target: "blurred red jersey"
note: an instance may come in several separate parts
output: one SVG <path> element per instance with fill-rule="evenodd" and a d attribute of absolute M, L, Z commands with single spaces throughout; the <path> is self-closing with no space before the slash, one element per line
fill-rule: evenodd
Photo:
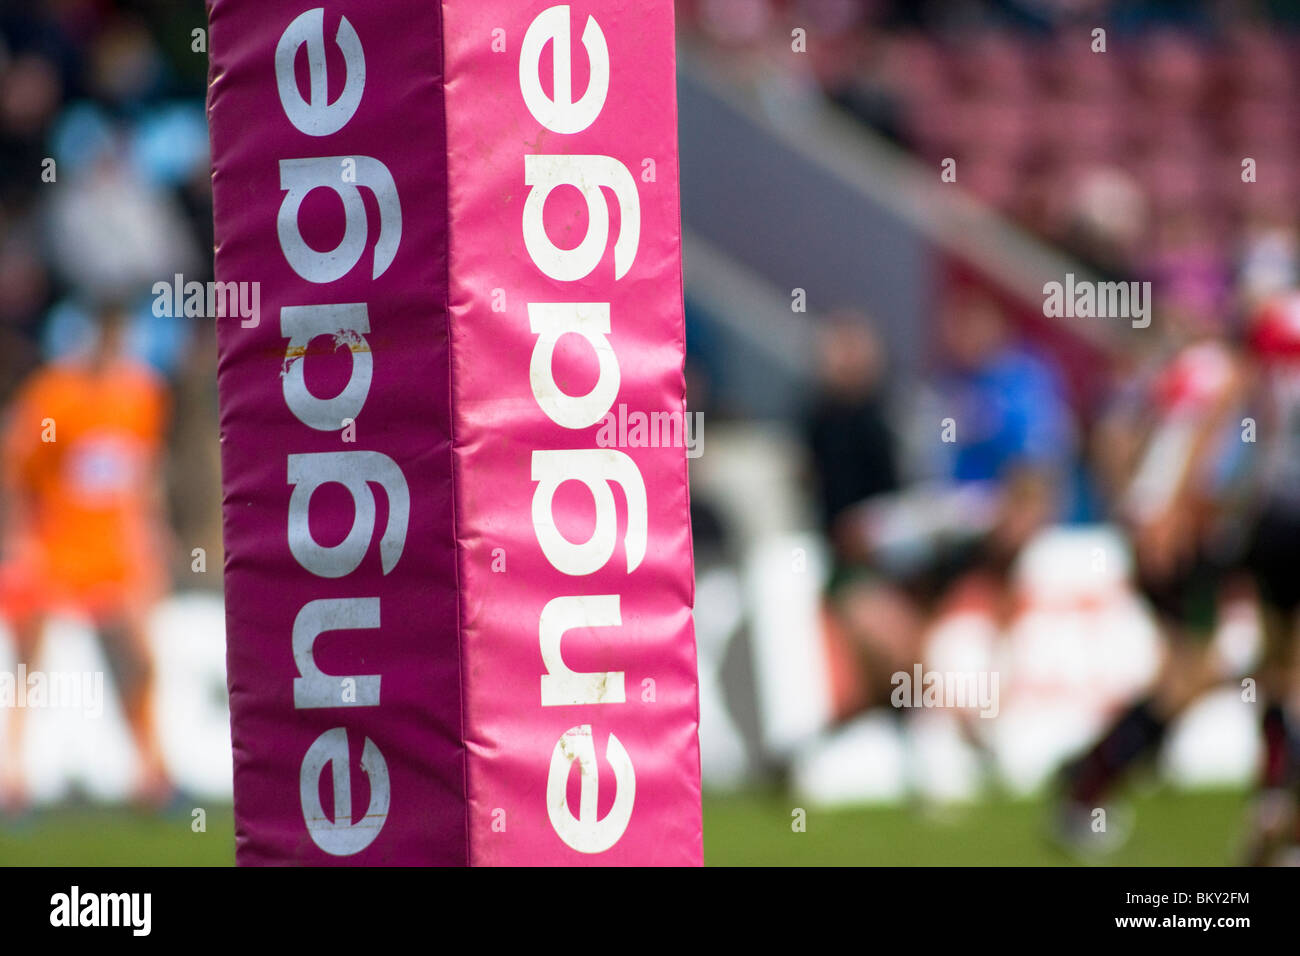
<path fill-rule="evenodd" d="M 1300 512 L 1300 294 L 1291 293 L 1261 307 L 1254 318 L 1248 341 L 1260 372 L 1259 386 L 1263 392 L 1261 406 L 1264 459 L 1261 477 L 1266 497 L 1293 512 Z"/>

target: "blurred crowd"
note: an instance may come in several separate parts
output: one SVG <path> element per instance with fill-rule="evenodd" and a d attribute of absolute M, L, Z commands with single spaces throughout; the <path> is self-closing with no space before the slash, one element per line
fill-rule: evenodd
<path fill-rule="evenodd" d="M 164 455 L 157 480 L 178 545 L 161 560 L 182 586 L 219 587 L 219 575 L 190 575 L 191 550 L 200 546 L 220 569 L 219 472 L 216 443 L 214 330 L 201 319 L 155 316 L 151 286 L 181 273 L 186 281 L 210 279 L 212 234 L 207 132 L 203 101 L 207 70 L 206 17 L 201 3 L 134 0 L 57 0 L 43 4 L 4 3 L 0 11 L 0 407 L 8 411 L 20 387 L 42 368 L 92 352 L 105 313 L 123 315 L 123 356 L 154 373 L 165 393 L 167 414 L 159 426 Z"/>
<path fill-rule="evenodd" d="M 686 0 L 677 5 L 684 32 L 707 43 L 711 54 L 761 83 L 788 82 L 817 92 L 938 170 L 943 159 L 954 159 L 957 184 L 1108 277 L 1153 279 L 1185 307 L 1213 314 L 1230 307 L 1237 264 L 1245 269 L 1244 293 L 1294 278 L 1285 271 L 1293 254 L 1289 215 L 1300 195 L 1300 116 L 1295 103 L 1298 36 L 1285 28 L 1300 25 L 1300 8 L 1284 3 L 1134 2 L 1015 0 L 933 3 L 880 0 Z M 807 55 L 788 55 L 798 41 Z"/>

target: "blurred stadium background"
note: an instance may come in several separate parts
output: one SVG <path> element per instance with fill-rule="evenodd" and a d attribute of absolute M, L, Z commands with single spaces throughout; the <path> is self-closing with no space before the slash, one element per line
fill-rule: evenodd
<path fill-rule="evenodd" d="M 1106 522 L 1092 462 L 1096 423 L 1132 370 L 1140 333 L 1123 321 L 1043 318 L 1042 284 L 1061 277 L 1158 278 L 1157 305 L 1221 320 L 1245 294 L 1295 283 L 1300 9 L 1295 4 L 1070 0 L 680 0 L 679 95 L 690 407 L 704 413 L 703 454 L 691 461 L 708 863 L 1069 863 L 1045 839 L 1050 776 L 1155 676 L 1162 641 L 1131 584 L 1125 542 Z M 233 855 L 221 589 L 220 497 L 213 328 L 209 320 L 154 316 L 153 283 L 211 279 L 211 212 L 203 96 L 207 59 L 193 34 L 207 23 L 195 0 L 53 0 L 5 4 L 0 19 L 0 404 L 8 406 L 29 374 L 91 347 L 95 311 L 111 300 L 128 309 L 127 348 L 165 382 L 170 407 L 160 475 L 167 526 L 153 557 L 171 584 L 149 615 L 162 759 L 181 796 L 156 813 L 129 801 L 140 760 L 111 686 L 102 717 L 33 709 L 20 746 L 31 805 L 0 820 L 0 863 L 232 863 Z M 994 311 L 997 348 L 1034 357 L 1035 426 L 1060 483 L 1057 512 L 1017 558 L 1008 612 L 979 593 L 946 594 L 925 626 L 920 660 L 928 670 L 998 673 L 998 716 L 870 707 L 845 636 L 827 607 L 826 495 L 835 483 L 817 449 L 818 401 L 855 374 L 881 407 L 899 489 L 959 478 L 979 450 L 941 441 L 941 421 L 965 400 L 944 370 L 953 319 Z M 1206 696 L 1180 720 L 1132 799 L 1143 824 L 1112 862 L 1210 865 L 1238 860 L 1247 796 L 1259 759 L 1258 718 L 1232 685 Z M 48 620 L 36 665 L 48 671 L 106 671 L 89 623 L 71 606 Z M 1259 643 L 1250 606 L 1240 602 L 1214 638 L 1224 658 L 1249 662 Z M 13 669 L 8 627 L 0 620 L 0 671 Z M 1258 182 L 1242 183 L 1241 157 L 1257 159 Z M 1093 27 L 1107 29 L 1107 55 L 1091 52 Z M 806 833 L 791 830 L 795 808 L 807 811 Z M 939 177 L 946 158 L 956 159 L 956 183 Z M 206 833 L 191 829 L 196 807 L 206 809 Z M 56 181 L 41 180 L 46 158 L 55 160 Z"/>

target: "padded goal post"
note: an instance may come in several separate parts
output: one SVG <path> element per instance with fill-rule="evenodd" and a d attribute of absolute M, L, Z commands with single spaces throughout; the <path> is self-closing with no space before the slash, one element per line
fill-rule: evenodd
<path fill-rule="evenodd" d="M 684 356 L 672 5 L 670 0 L 593 0 L 564 4 L 507 0 L 210 1 L 210 113 L 217 281 L 259 283 L 261 315 L 218 320 L 229 691 L 234 749 L 237 856 L 240 864 L 700 864 L 698 717 L 686 448 L 681 444 L 606 440 L 619 409 L 684 416 Z"/>

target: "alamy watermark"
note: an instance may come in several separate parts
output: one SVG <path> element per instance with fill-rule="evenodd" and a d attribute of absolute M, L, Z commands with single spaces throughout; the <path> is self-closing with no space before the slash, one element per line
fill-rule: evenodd
<path fill-rule="evenodd" d="M 1076 280 L 1073 273 L 1066 273 L 1065 282 L 1049 281 L 1043 285 L 1044 302 L 1043 315 L 1050 318 L 1128 318 L 1134 328 L 1147 328 L 1151 321 L 1151 282 L 1125 281 L 1097 282 L 1089 280 Z"/>
<path fill-rule="evenodd" d="M 685 447 L 687 458 L 698 458 L 703 452 L 703 412 L 659 411 L 648 413 L 641 411 L 629 412 L 626 404 L 620 403 L 617 407 L 617 413 L 610 411 L 601 419 L 595 438 L 596 445 L 602 448 Z"/>
<path fill-rule="evenodd" d="M 158 317 L 200 317 L 213 318 L 240 317 L 242 328 L 254 328 L 260 324 L 260 281 L 209 281 L 205 283 L 193 280 L 185 283 L 181 274 L 176 274 L 172 282 L 162 281 L 154 283 L 151 290 L 154 295 L 153 314 Z"/>
<path fill-rule="evenodd" d="M 0 671 L 0 708 L 49 709 L 83 710 L 86 716 L 97 719 L 103 715 L 104 672 L 52 671 L 28 670 L 25 664 L 20 663 L 15 671 Z"/>
<path fill-rule="evenodd" d="M 130 929 L 135 937 L 149 936 L 151 929 L 151 912 L 152 894 L 148 892 L 83 892 L 78 885 L 72 885 L 69 892 L 53 894 L 50 899 L 51 910 L 49 920 L 51 927 L 117 927 Z"/>
<path fill-rule="evenodd" d="M 924 671 L 921 664 L 916 663 L 911 672 L 897 671 L 891 677 L 891 683 L 894 687 L 890 697 L 891 704 L 896 708 L 946 708 L 979 709 L 980 718 L 996 717 L 999 710 L 999 674 L 994 671 L 948 672 Z"/>

